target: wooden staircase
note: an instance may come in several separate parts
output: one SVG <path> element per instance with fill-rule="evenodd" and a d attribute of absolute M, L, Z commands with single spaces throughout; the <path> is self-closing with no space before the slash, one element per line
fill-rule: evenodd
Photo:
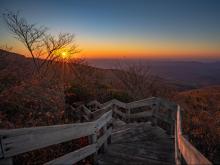
<path fill-rule="evenodd" d="M 183 135 L 181 125 L 181 109 L 179 105 L 160 98 L 154 98 L 145 99 L 128 103 L 124 103 L 114 99 L 103 104 L 95 101 L 71 110 L 77 110 L 84 118 L 88 122 L 49 126 L 4 130 L 0 130 L 0 164 L 12 165 L 14 156 L 24 153 L 69 141 L 75 139 L 87 137 L 90 140 L 88 145 L 71 152 L 45 163 L 47 165 L 74 164 L 88 157 L 93 157 L 93 163 L 103 165 L 166 165 L 174 164 L 205 165 L 211 165 L 212 163 L 199 152 Z"/>
<path fill-rule="evenodd" d="M 175 164 L 174 152 L 174 139 L 167 135 L 165 131 L 158 127 L 154 127 L 149 123 L 140 123 L 138 124 L 130 124 L 120 130 L 115 132 L 113 128 L 112 138 L 112 142 L 105 153 L 99 155 L 98 164 L 101 165 L 144 165 L 148 164 L 153 165 L 166 165 Z"/>

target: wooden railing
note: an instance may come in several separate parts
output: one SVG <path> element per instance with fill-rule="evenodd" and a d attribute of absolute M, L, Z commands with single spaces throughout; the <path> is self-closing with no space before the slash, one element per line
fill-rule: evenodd
<path fill-rule="evenodd" d="M 176 104 L 170 102 L 166 100 L 159 98 L 154 97 L 146 99 L 145 99 L 128 103 L 126 103 L 119 101 L 115 99 L 109 101 L 103 104 L 98 103 L 100 102 L 94 101 L 90 102 L 89 105 L 98 106 L 103 107 L 97 111 L 101 114 L 103 110 L 105 113 L 109 106 L 112 107 L 113 113 L 114 114 L 120 117 L 120 119 L 126 122 L 139 121 L 139 119 L 147 119 L 156 125 L 159 125 L 159 123 L 163 122 L 167 123 L 168 127 L 164 128 L 170 134 L 174 134 L 174 126 L 175 118 Z M 90 114 L 98 114 L 95 110 L 94 112 L 90 112 L 89 116 L 87 116 L 88 119 L 90 115 L 91 116 L 94 116 Z M 159 111 L 162 109 L 166 109 L 165 113 L 164 114 Z M 88 114 L 89 109 L 85 107 L 84 106 L 84 110 L 88 112 L 85 112 Z M 140 112 L 139 111 L 140 108 L 146 108 L 144 111 Z M 133 113 L 130 112 L 132 111 Z"/>
<path fill-rule="evenodd" d="M 134 118 L 151 117 L 153 114 L 154 108 L 155 110 L 154 106 L 159 103 L 159 98 L 152 97 L 147 99 L 126 103 L 119 101 L 115 99 L 109 101 L 103 104 L 98 103 L 100 102 L 94 101 L 90 102 L 89 105 L 93 104 L 97 104 L 97 106 L 101 106 L 102 108 L 96 111 L 92 112 L 87 108 L 84 105 L 83 107 L 84 111 L 90 116 L 98 115 L 98 113 L 101 114 L 103 110 L 105 113 L 106 109 L 108 112 L 108 107 L 113 108 L 113 113 L 115 113 L 124 119 L 125 121 Z M 152 109 L 147 111 L 141 112 L 136 112 L 132 114 L 131 115 L 130 111 L 132 108 L 135 112 L 135 107 L 136 109 L 139 108 L 144 107 L 147 106 L 151 108 Z M 125 109 L 126 112 L 124 112 L 120 111 L 120 107 L 121 108 Z"/>
<path fill-rule="evenodd" d="M 70 124 L 40 127 L 26 128 L 7 130 L 1 130 L 0 133 L 1 141 L 0 160 L 0 164 L 13 164 L 13 160 L 12 157 L 16 155 L 42 148 L 56 144 L 69 141 L 75 139 L 82 137 L 91 136 L 93 141 L 88 146 L 81 148 L 77 150 L 55 159 L 45 164 L 73 164 L 83 159 L 92 154 L 96 154 L 99 149 L 102 145 L 105 149 L 107 145 L 107 140 L 111 135 L 112 127 L 106 127 L 111 123 L 112 119 L 112 111 L 109 111 L 100 117 L 100 118 L 93 122 L 82 123 L 76 124 Z M 98 131 L 103 127 L 104 134 L 99 138 L 97 138 Z"/>
<path fill-rule="evenodd" d="M 160 125 L 160 121 L 167 123 L 170 135 L 174 135 L 175 139 L 175 152 L 176 164 L 183 164 L 184 160 L 189 165 L 193 164 L 209 165 L 213 164 L 208 160 L 191 144 L 188 141 L 182 134 L 180 108 L 180 106 L 160 98 L 151 97 L 151 98 L 128 103 L 124 103 L 114 99 L 106 103 L 102 104 L 96 101 L 91 102 L 86 106 L 83 105 L 77 108 L 84 113 L 87 120 L 91 120 L 93 121 L 83 123 L 59 125 L 51 126 L 5 130 L 0 130 L 0 140 L 1 144 L 0 153 L 0 164 L 12 164 L 13 156 L 49 146 L 88 136 L 92 139 L 89 145 L 55 159 L 45 164 L 73 164 L 91 155 L 95 158 L 100 147 L 107 148 L 107 139 L 111 137 L 112 127 L 108 125 L 111 124 L 113 114 L 120 116 L 125 121 L 130 122 L 134 119 L 145 118 L 150 118 L 150 121 L 155 125 Z M 104 131 L 103 135 L 100 137 L 97 136 L 100 129 Z M 93 106 L 93 111 L 86 107 Z M 145 107 L 150 107 L 151 110 L 147 109 L 145 112 Z M 144 111 L 139 112 L 140 108 L 144 109 Z M 94 107 L 99 108 L 98 110 L 94 110 Z"/>
<path fill-rule="evenodd" d="M 180 106 L 178 104 L 177 109 L 176 117 L 175 136 L 175 154 L 176 164 L 179 165 L 184 163 L 182 162 L 185 162 L 190 165 L 211 165 L 212 163 L 195 148 L 183 135 L 182 133 L 181 118 Z"/>
<path fill-rule="evenodd" d="M 113 105 L 113 113 L 117 114 L 118 115 L 123 119 L 126 121 L 129 121 L 134 118 L 136 119 L 146 117 L 152 117 L 157 120 L 161 120 L 169 124 L 171 129 L 170 134 L 174 133 L 175 141 L 175 154 L 176 164 L 178 165 L 182 164 L 195 165 L 212 165 L 212 163 L 206 158 L 187 140 L 182 133 L 181 120 L 180 106 L 174 103 L 165 100 L 160 98 L 156 98 L 154 97 L 152 98 L 146 99 L 129 103 L 124 103 L 117 100 L 112 100 L 102 105 L 98 103 L 99 106 L 105 106 L 110 104 Z M 149 106 L 153 109 L 150 111 L 140 112 L 138 113 L 130 114 L 130 110 L 134 108 L 139 108 L 145 106 Z M 166 109 L 167 109 L 166 114 L 161 114 L 160 112 L 160 108 L 162 107 Z M 126 112 L 123 112 L 118 109 L 122 108 L 126 109 Z M 151 121 L 154 122 L 157 126 L 157 121 Z"/>

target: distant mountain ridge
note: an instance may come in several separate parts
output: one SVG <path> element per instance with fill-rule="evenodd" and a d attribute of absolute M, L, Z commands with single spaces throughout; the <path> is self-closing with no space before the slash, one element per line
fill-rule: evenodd
<path fill-rule="evenodd" d="M 181 90 L 185 90 L 198 88 L 213 85 L 220 85 L 220 62 L 208 62 L 208 63 L 192 61 L 190 62 L 182 61 L 141 61 L 142 63 L 146 63 L 146 68 L 150 65 L 151 72 L 155 75 L 160 77 L 163 81 L 176 87 Z M 21 68 L 21 67 L 28 71 L 30 75 L 33 70 L 33 63 L 32 59 L 16 53 L 0 50 L 0 54 L 7 54 L 7 56 L 3 57 L 0 62 L 0 69 L 3 69 L 3 67 L 10 63 L 10 66 Z M 113 69 L 118 61 L 114 60 L 92 60 L 88 59 L 87 61 L 92 68 L 99 72 L 108 80 L 115 79 L 113 72 L 117 70 Z M 136 61 L 130 61 L 131 63 Z"/>
<path fill-rule="evenodd" d="M 146 66 L 150 66 L 152 73 L 161 77 L 167 80 L 174 82 L 178 84 L 182 84 L 186 86 L 190 86 L 192 88 L 199 88 L 201 87 L 220 84 L 220 61 L 209 62 L 189 61 L 157 61 L 141 60 L 141 63 L 144 64 L 146 63 Z M 92 66 L 103 68 L 114 68 L 119 61 L 115 60 L 105 60 L 103 59 L 97 60 L 94 59 L 89 61 Z M 126 60 L 125 58 L 126 63 L 131 63 L 140 62 L 137 60 Z"/>

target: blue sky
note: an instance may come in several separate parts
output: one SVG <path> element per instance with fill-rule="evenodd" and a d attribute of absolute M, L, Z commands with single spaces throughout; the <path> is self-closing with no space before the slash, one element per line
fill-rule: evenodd
<path fill-rule="evenodd" d="M 37 0 L 33 1 L 17 0 L 1 0 L 1 13 L 6 9 L 15 11 L 17 10 L 21 11 L 21 14 L 26 17 L 28 21 L 49 27 L 52 33 L 63 32 L 70 32 L 76 34 L 76 40 L 82 47 L 87 55 L 103 54 L 103 56 L 110 54 L 117 56 L 117 52 L 121 55 L 131 52 L 132 55 L 136 53 L 142 56 L 147 56 L 153 52 L 160 54 L 164 51 L 173 52 L 178 56 L 178 51 L 182 55 L 187 53 L 191 54 L 204 51 L 204 54 L 217 56 L 220 51 L 220 22 L 220 0 L 89 0 L 64 0 L 60 1 L 56 0 Z M 0 23 L 2 28 L 0 29 L 1 43 L 6 42 L 11 43 L 12 39 L 8 32 L 1 19 Z M 135 45 L 133 49 L 129 48 Z M 201 46 L 201 51 L 199 50 Z"/>

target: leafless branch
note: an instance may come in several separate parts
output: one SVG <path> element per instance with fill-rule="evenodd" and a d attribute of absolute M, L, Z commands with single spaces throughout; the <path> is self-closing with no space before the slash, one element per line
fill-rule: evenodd
<path fill-rule="evenodd" d="M 28 24 L 26 20 L 24 18 L 20 17 L 19 12 L 13 13 L 15 12 L 8 11 L 8 12 L 3 14 L 3 17 L 7 25 L 9 30 L 15 37 L 17 39 L 23 43 L 26 47 L 30 53 L 33 59 L 35 67 L 39 73 L 39 68 L 38 63 L 36 60 L 36 56 L 34 53 L 34 52 L 38 47 L 42 40 L 43 36 L 44 36 L 47 29 L 48 28 L 42 27 L 44 26 L 38 27 L 34 24 Z"/>
<path fill-rule="evenodd" d="M 47 33 L 47 28 L 43 26 L 38 26 L 35 24 L 31 24 L 27 22 L 24 18 L 20 16 L 19 12 L 14 13 L 16 12 L 7 11 L 7 12 L 3 14 L 4 19 L 7 25 L 9 30 L 14 36 L 17 39 L 23 43 L 30 53 L 34 62 L 35 67 L 38 73 L 42 73 L 41 71 L 43 70 L 43 74 L 47 72 L 48 68 L 53 62 L 53 61 L 57 61 L 61 59 L 63 51 L 64 52 L 69 56 L 64 60 L 66 60 L 71 57 L 75 54 L 81 52 L 77 48 L 76 44 L 74 42 L 74 35 L 73 35 L 69 33 L 61 33 L 56 36 Z M 38 59 L 41 58 L 40 60 Z"/>
<path fill-rule="evenodd" d="M 116 66 L 116 69 L 118 70 L 114 71 L 114 72 L 117 78 L 120 80 L 124 87 L 130 94 L 134 99 L 140 99 L 145 97 L 151 95 L 149 90 L 153 85 L 155 82 L 155 78 L 151 73 L 150 67 L 148 65 L 138 62 L 140 63 L 134 63 L 130 64 L 125 62 L 123 63 L 119 62 Z"/>

